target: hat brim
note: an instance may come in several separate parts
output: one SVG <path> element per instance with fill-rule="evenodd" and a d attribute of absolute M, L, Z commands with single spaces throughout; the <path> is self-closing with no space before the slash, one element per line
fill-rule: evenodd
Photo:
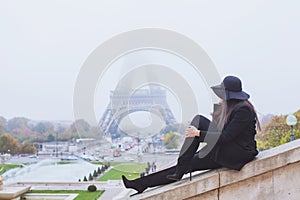
<path fill-rule="evenodd" d="M 226 99 L 226 95 L 225 88 L 221 85 L 215 85 L 217 86 L 212 86 L 211 88 L 216 95 L 220 98 L 225 100 Z"/>
<path fill-rule="evenodd" d="M 250 98 L 250 95 L 243 91 L 238 92 L 228 91 L 228 100 L 231 99 L 246 100 Z"/>
<path fill-rule="evenodd" d="M 224 100 L 236 99 L 239 100 L 246 100 L 250 98 L 250 95 L 243 91 L 236 92 L 232 91 L 226 90 L 223 85 L 218 85 L 211 87 L 211 88 L 218 97 Z"/>

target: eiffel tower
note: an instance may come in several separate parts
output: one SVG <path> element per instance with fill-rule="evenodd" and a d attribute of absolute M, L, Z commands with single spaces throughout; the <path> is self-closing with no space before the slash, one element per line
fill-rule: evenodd
<path fill-rule="evenodd" d="M 150 85 L 148 89 L 139 89 L 134 91 L 124 90 L 120 90 L 111 91 L 110 98 L 110 102 L 107 107 L 102 116 L 99 123 L 99 127 L 103 135 L 110 135 L 113 140 L 119 137 L 126 135 L 118 126 L 123 118 L 131 113 L 140 111 L 144 111 L 151 112 L 158 115 L 162 117 L 166 125 L 171 125 L 176 123 L 174 116 L 167 103 L 166 98 L 166 90 L 162 89 L 162 87 Z"/>

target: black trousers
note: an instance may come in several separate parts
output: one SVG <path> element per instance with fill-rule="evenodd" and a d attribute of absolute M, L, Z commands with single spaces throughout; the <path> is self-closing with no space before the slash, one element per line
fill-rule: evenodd
<path fill-rule="evenodd" d="M 200 151 L 196 152 L 199 146 L 200 141 L 198 137 L 192 138 L 186 138 L 180 152 L 178 160 L 177 165 L 140 178 L 133 180 L 140 184 L 141 184 L 147 187 L 153 187 L 168 184 L 176 181 L 168 179 L 165 177 L 178 171 L 178 168 L 183 168 L 187 172 L 191 172 L 201 170 L 214 169 L 222 167 L 210 158 L 210 153 L 206 155 L 200 155 L 204 152 Z M 191 125 L 195 126 L 199 130 L 207 131 L 210 124 L 210 120 L 201 115 L 197 115 L 192 119 Z"/>

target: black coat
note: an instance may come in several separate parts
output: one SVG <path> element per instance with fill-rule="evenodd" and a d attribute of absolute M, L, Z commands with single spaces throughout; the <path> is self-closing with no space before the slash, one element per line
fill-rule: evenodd
<path fill-rule="evenodd" d="M 221 132 L 208 130 L 209 131 L 201 131 L 200 141 L 205 141 L 206 139 L 213 138 L 213 140 L 217 141 L 209 155 L 214 161 L 224 167 L 232 169 L 239 170 L 247 163 L 255 158 L 258 153 L 256 145 L 255 137 L 256 131 L 256 125 L 255 114 L 248 104 L 243 103 L 236 106 L 233 110 L 230 116 L 228 121 Z"/>

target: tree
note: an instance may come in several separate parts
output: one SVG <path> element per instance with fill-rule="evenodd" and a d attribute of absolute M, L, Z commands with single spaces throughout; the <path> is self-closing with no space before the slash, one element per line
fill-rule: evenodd
<path fill-rule="evenodd" d="M 178 131 L 178 129 L 177 125 L 173 124 L 172 125 L 168 125 L 166 126 L 162 129 L 161 129 L 160 133 L 166 134 L 172 132 Z"/>
<path fill-rule="evenodd" d="M 91 192 L 95 192 L 97 189 L 98 188 L 94 185 L 89 185 L 88 187 L 88 191 Z"/>
<path fill-rule="evenodd" d="M 171 132 L 166 134 L 165 133 L 164 139 L 164 143 L 167 149 L 175 149 L 179 147 L 179 139 L 180 137 L 178 133 Z"/>
<path fill-rule="evenodd" d="M 72 132 L 78 132 L 79 134 L 81 133 L 85 133 L 89 132 L 91 127 L 90 126 L 85 120 L 81 119 L 80 119 L 78 120 L 77 120 L 72 124 L 70 128 L 72 129 Z"/>
<path fill-rule="evenodd" d="M 98 175 L 97 171 L 95 170 L 94 169 L 93 176 L 93 177 L 97 177 Z"/>
<path fill-rule="evenodd" d="M 16 117 L 8 121 L 7 126 L 9 131 L 11 131 L 17 128 L 27 128 L 29 127 L 28 122 L 29 120 L 26 118 L 20 117 Z"/>
<path fill-rule="evenodd" d="M 8 134 L 5 133 L 5 134 L 0 135 L 0 153 L 8 153 L 9 150 L 11 154 L 15 154 L 18 153 L 19 148 L 18 145 L 18 141 L 17 139 L 13 137 Z"/>
<path fill-rule="evenodd" d="M 31 140 L 34 138 L 35 138 L 36 133 L 32 131 L 32 127 L 28 122 L 30 121 L 26 118 L 19 117 L 15 117 L 7 122 L 7 133 L 8 133 L 19 140 L 20 141 Z"/>
<path fill-rule="evenodd" d="M 20 149 L 20 153 L 29 154 L 34 154 L 36 152 L 36 148 L 35 147 L 30 145 L 28 141 L 25 141 L 21 144 Z"/>
<path fill-rule="evenodd" d="M 35 124 L 31 123 L 29 119 L 21 117 L 16 117 L 11 119 L 7 121 L 5 118 L 0 116 L 0 134 L 7 133 L 12 136 L 16 138 L 21 142 L 26 141 L 33 142 L 37 142 L 54 141 L 57 133 L 58 140 L 67 140 L 74 139 L 82 137 L 87 137 L 100 138 L 101 136 L 99 127 L 92 127 L 84 120 L 76 120 L 73 124 L 69 125 L 63 124 L 54 124 L 50 122 L 46 121 L 42 121 Z"/>
<path fill-rule="evenodd" d="M 33 131 L 35 131 L 41 134 L 43 134 L 47 132 L 54 132 L 54 127 L 52 123 L 48 122 L 39 122 L 33 129 Z"/>
<path fill-rule="evenodd" d="M 54 141 L 55 140 L 55 136 L 52 135 L 54 134 L 49 134 L 47 137 L 47 141 L 50 142 Z"/>
<path fill-rule="evenodd" d="M 270 122 L 263 127 L 261 132 L 258 132 L 256 139 L 257 141 L 257 147 L 261 150 L 272 148 L 290 141 L 290 128 L 286 123 L 286 115 L 274 115 L 270 120 Z M 295 139 L 296 139 L 300 138 L 300 127 L 299 123 L 294 127 L 294 131 Z M 294 113 L 298 120 L 299 122 L 300 116 L 300 110 Z"/>
<path fill-rule="evenodd" d="M 29 141 L 37 140 L 37 138 L 42 139 L 41 136 L 41 134 L 34 132 L 28 127 L 24 127 L 26 128 L 16 128 L 9 132 L 10 135 L 16 138 L 21 142 L 26 141 L 26 140 Z"/>
<path fill-rule="evenodd" d="M 104 165 L 102 165 L 101 170 L 102 173 L 106 170 Z"/>
<path fill-rule="evenodd" d="M 4 117 L 0 117 L 0 134 L 1 134 L 7 131 L 7 121 Z"/>
<path fill-rule="evenodd" d="M 89 181 L 92 181 L 93 179 L 93 177 L 90 172 L 89 177 Z"/>
<path fill-rule="evenodd" d="M 76 120 L 75 122 L 71 124 L 69 128 L 65 130 L 63 134 L 61 134 L 61 139 L 68 140 L 68 139 L 77 138 L 81 138 L 82 136 L 86 136 L 86 134 L 90 131 L 91 127 L 90 126 L 85 120 L 81 119 L 80 120 Z"/>

